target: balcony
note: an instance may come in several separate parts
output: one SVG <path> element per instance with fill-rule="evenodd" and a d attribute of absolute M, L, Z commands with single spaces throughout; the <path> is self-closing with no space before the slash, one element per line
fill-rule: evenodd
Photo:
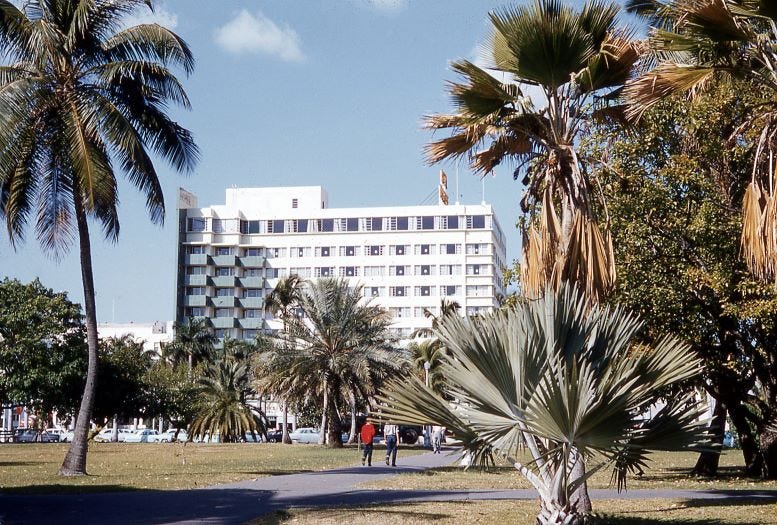
<path fill-rule="evenodd" d="M 242 319 L 239 319 L 239 327 L 243 329 L 261 329 L 263 326 L 263 319 L 259 318 L 246 318 Z"/>
<path fill-rule="evenodd" d="M 183 298 L 183 305 L 189 307 L 193 307 L 197 306 L 202 307 L 207 306 L 207 299 L 205 295 L 188 295 Z"/>
<path fill-rule="evenodd" d="M 214 297 L 210 298 L 212 306 L 219 308 L 226 307 L 234 307 L 238 305 L 238 301 L 236 297 L 232 296 L 228 296 L 226 297 Z"/>
<path fill-rule="evenodd" d="M 213 328 L 220 329 L 226 329 L 235 328 L 237 323 L 235 318 L 231 317 L 220 317 L 216 318 L 211 318 L 211 321 Z"/>
<path fill-rule="evenodd" d="M 243 308 L 247 308 L 251 309 L 262 308 L 264 304 L 264 299 L 261 297 L 248 297 L 240 299 L 240 306 Z"/>
<path fill-rule="evenodd" d="M 204 275 L 184 275 L 184 286 L 206 286 L 207 282 L 208 276 Z"/>
<path fill-rule="evenodd" d="M 211 257 L 213 262 L 216 266 L 236 266 L 237 262 L 237 257 L 234 255 L 215 255 Z"/>
<path fill-rule="evenodd" d="M 258 268 L 263 267 L 265 262 L 265 258 L 261 256 L 246 256 L 239 258 L 239 263 L 244 267 L 254 267 Z"/>
<path fill-rule="evenodd" d="M 193 265 L 200 266 L 207 265 L 209 256 L 206 254 L 186 254 L 183 262 L 187 265 Z"/>
<path fill-rule="evenodd" d="M 239 286 L 246 288 L 262 288 L 264 283 L 262 282 L 264 281 L 263 277 L 255 276 L 249 277 L 243 277 L 239 278 Z"/>
<path fill-rule="evenodd" d="M 223 288 L 227 287 L 231 288 L 235 286 L 236 282 L 236 276 L 214 276 L 210 278 L 213 286 Z"/>

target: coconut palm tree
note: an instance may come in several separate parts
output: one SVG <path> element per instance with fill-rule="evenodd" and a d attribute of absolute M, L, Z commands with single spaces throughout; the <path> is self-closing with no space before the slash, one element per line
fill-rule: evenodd
<path fill-rule="evenodd" d="M 301 298 L 304 280 L 295 274 L 280 279 L 276 286 L 265 299 L 265 310 L 280 318 L 283 324 L 283 328 L 285 333 L 287 319 L 293 314 L 293 310 L 298 304 Z M 282 441 L 285 445 L 292 443 L 288 430 L 288 409 L 289 395 L 283 395 L 283 418 Z"/>
<path fill-rule="evenodd" d="M 440 394 L 443 390 L 444 376 L 441 374 L 440 365 L 442 361 L 442 357 L 445 353 L 446 349 L 438 339 L 434 338 L 421 341 L 413 341 L 408 346 L 408 350 L 410 354 L 413 370 L 417 377 L 422 380 L 426 380 L 426 363 L 429 363 L 428 375 L 430 388 Z"/>
<path fill-rule="evenodd" d="M 531 297 L 541 293 L 549 282 L 557 286 L 565 279 L 580 283 L 594 300 L 607 293 L 616 281 L 613 254 L 607 223 L 602 233 L 596 211 L 601 195 L 576 148 L 580 133 L 594 116 L 605 114 L 608 106 L 630 75 L 638 54 L 628 32 L 617 28 L 618 7 L 610 1 L 588 0 L 578 12 L 556 0 L 532 0 L 530 4 L 490 13 L 493 35 L 485 50 L 485 58 L 490 62 L 486 70 L 467 60 L 456 60 L 451 66 L 463 79 L 450 84 L 449 91 L 456 109 L 453 114 L 437 114 L 426 117 L 425 126 L 432 130 L 451 130 L 450 136 L 429 144 L 425 150 L 430 163 L 468 155 L 472 170 L 483 177 L 501 163 L 510 162 L 515 166 L 514 178 L 521 178 L 526 189 L 520 205 L 528 217 L 523 223 L 524 247 L 521 279 L 523 292 Z"/>
<path fill-rule="evenodd" d="M 222 442 L 238 442 L 247 434 L 255 435 L 258 431 L 266 436 L 266 428 L 261 411 L 247 402 L 247 396 L 251 391 L 249 381 L 248 367 L 244 364 L 228 359 L 219 361 L 208 366 L 203 376 L 197 382 L 200 407 L 190 427 L 189 434 L 194 440 L 208 436 L 213 440 L 217 434 Z"/>
<path fill-rule="evenodd" d="M 389 331 L 391 320 L 389 314 L 378 306 L 362 303 L 362 286 L 351 288 L 346 280 L 321 279 L 310 284 L 303 294 L 299 306 L 304 313 L 304 317 L 292 317 L 287 320 L 286 343 L 284 350 L 290 354 L 288 374 L 300 381 L 306 382 L 309 389 L 317 389 L 323 393 L 324 403 L 323 411 L 326 416 L 327 445 L 331 447 L 342 447 L 338 406 L 346 406 L 341 397 L 343 390 L 352 392 L 357 391 L 366 396 L 374 383 L 375 378 L 386 374 L 385 370 L 399 370 L 404 363 L 404 355 L 391 347 L 393 339 Z"/>
<path fill-rule="evenodd" d="M 19 9 L 10 0 L 0 0 L 0 48 L 5 63 L 0 68 L 0 217 L 4 218 L 11 243 L 22 241 L 27 224 L 34 221 L 36 235 L 45 251 L 60 257 L 77 235 L 81 264 L 89 355 L 87 377 L 72 443 L 60 470 L 61 475 L 86 474 L 87 433 L 93 406 L 96 381 L 98 343 L 94 285 L 88 219 L 98 220 L 107 239 L 115 241 L 119 236 L 117 168 L 145 197 L 151 220 L 161 225 L 165 212 L 162 190 L 149 150 L 169 161 L 176 170 L 188 171 L 194 168 L 198 153 L 190 133 L 168 118 L 165 112 L 170 103 L 190 107 L 185 91 L 168 67 L 179 66 L 188 74 L 193 70 L 194 60 L 185 42 L 174 33 L 154 23 L 125 28 L 122 20 L 139 8 L 150 8 L 150 0 L 26 0 Z"/>
<path fill-rule="evenodd" d="M 586 296 L 565 285 L 556 293 L 548 290 L 542 298 L 523 303 L 512 309 L 468 319 L 450 315 L 437 328 L 437 335 L 452 354 L 443 358 L 442 371 L 450 381 L 445 384 L 446 398 L 441 397 L 416 378 L 390 383 L 381 399 L 383 417 L 410 424 L 440 424 L 452 431 L 477 463 L 487 464 L 497 457 L 507 458 L 537 491 L 541 502 L 538 524 L 583 524 L 585 514 L 574 502 L 571 495 L 585 483 L 585 477 L 574 477 L 575 465 L 585 458 L 591 472 L 612 466 L 620 489 L 628 472 L 645 468 L 650 451 L 682 449 L 699 442 L 705 425 L 697 420 L 702 412 L 691 397 L 681 396 L 666 400 L 666 405 L 650 418 L 647 413 L 661 391 L 698 375 L 702 367 L 687 345 L 671 337 L 661 338 L 651 349 L 638 342 L 643 323 L 620 308 L 594 306 L 589 310 Z M 516 459 L 522 450 L 527 450 L 532 460 L 523 464 Z"/>
<path fill-rule="evenodd" d="M 186 361 L 188 365 L 188 373 L 191 380 L 194 365 L 200 362 L 210 362 L 214 357 L 215 352 L 214 347 L 217 339 L 210 329 L 207 318 L 201 317 L 187 318 L 185 323 L 174 323 L 174 340 L 163 348 L 163 353 L 174 365 Z"/>
<path fill-rule="evenodd" d="M 763 93 L 763 100 L 731 135 L 732 142 L 747 133 L 757 139 L 752 175 L 742 203 L 743 223 L 741 238 L 742 255 L 750 271 L 758 278 L 769 281 L 777 278 L 777 199 L 775 195 L 774 158 L 777 148 L 777 3 L 758 0 L 632 0 L 626 3 L 628 9 L 647 18 L 654 27 L 649 39 L 653 68 L 628 85 L 624 93 L 630 102 L 629 116 L 636 118 L 661 99 L 686 93 L 693 99 L 714 83 L 740 81 L 743 88 Z"/>

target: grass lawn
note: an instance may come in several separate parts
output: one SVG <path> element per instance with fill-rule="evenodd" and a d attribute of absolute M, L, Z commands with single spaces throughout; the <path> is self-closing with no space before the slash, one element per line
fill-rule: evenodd
<path fill-rule="evenodd" d="M 651 455 L 652 461 L 648 470 L 641 477 L 630 475 L 627 480 L 627 489 L 649 488 L 716 489 L 777 489 L 777 481 L 765 481 L 744 477 L 742 466 L 743 462 L 741 452 L 737 450 L 723 451 L 720 461 L 719 477 L 712 479 L 691 477 L 688 473 L 694 465 L 698 455 L 694 453 L 680 452 L 664 452 Z M 420 473 L 404 474 L 397 478 L 362 484 L 360 488 L 389 489 L 498 489 L 531 488 L 530 484 L 511 466 L 502 466 L 483 472 L 474 467 L 468 470 L 453 466 L 433 469 Z M 593 475 L 589 483 L 589 488 L 609 488 L 611 470 L 605 470 Z"/>
<path fill-rule="evenodd" d="M 0 492 L 91 492 L 111 490 L 165 489 L 184 489 L 273 475 L 330 469 L 359 463 L 358 453 L 354 445 L 340 449 L 330 449 L 315 445 L 247 444 L 152 444 L 90 443 L 87 467 L 90 476 L 73 478 L 58 477 L 57 473 L 69 444 L 0 444 Z M 420 449 L 404 448 L 403 454 L 419 453 Z"/>
<path fill-rule="evenodd" d="M 328 525 L 354 525 L 368 523 L 403 522 L 418 524 L 432 523 L 441 525 L 513 523 L 521 525 L 534 525 L 539 503 L 528 501 L 471 501 L 467 502 L 440 502 L 371 506 L 357 508 L 293 509 L 276 512 L 253 521 L 249 525 L 271 525 L 287 523 L 297 525 L 317 524 Z M 594 508 L 599 518 L 596 523 L 620 525 L 683 523 L 687 525 L 758 524 L 777 524 L 777 503 L 764 504 L 753 501 L 746 505 L 730 505 L 709 501 L 632 500 L 628 501 L 594 501 Z"/>

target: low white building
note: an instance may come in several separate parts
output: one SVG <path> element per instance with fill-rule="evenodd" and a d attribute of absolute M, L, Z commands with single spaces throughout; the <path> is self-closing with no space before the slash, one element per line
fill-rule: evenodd
<path fill-rule="evenodd" d="M 157 321 L 148 323 L 137 323 L 133 322 L 123 323 L 98 323 L 98 338 L 107 338 L 111 337 L 118 338 L 129 335 L 136 339 L 144 341 L 144 350 L 153 351 L 159 355 L 164 345 L 173 341 L 174 336 L 173 321 Z"/>

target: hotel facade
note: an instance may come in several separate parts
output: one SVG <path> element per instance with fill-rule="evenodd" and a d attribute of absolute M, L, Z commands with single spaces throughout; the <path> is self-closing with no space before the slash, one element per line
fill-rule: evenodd
<path fill-rule="evenodd" d="M 181 189 L 178 200 L 179 226 L 176 320 L 181 323 L 192 317 L 206 317 L 218 338 L 253 339 L 259 332 L 278 330 L 282 324 L 264 311 L 264 300 L 281 278 L 295 273 L 304 279 L 340 277 L 363 286 L 364 299 L 387 309 L 393 317 L 392 329 L 399 338 L 407 338 L 415 329 L 431 326 L 431 320 L 423 315 L 426 308 L 438 315 L 441 299 L 458 302 L 462 316 L 488 311 L 498 306 L 498 298 L 506 293 L 501 273 L 506 257 L 505 237 L 490 205 L 446 205 L 358 208 L 329 208 L 327 192 L 320 186 L 307 187 L 227 188 L 225 204 L 200 208 L 194 195 Z"/>

